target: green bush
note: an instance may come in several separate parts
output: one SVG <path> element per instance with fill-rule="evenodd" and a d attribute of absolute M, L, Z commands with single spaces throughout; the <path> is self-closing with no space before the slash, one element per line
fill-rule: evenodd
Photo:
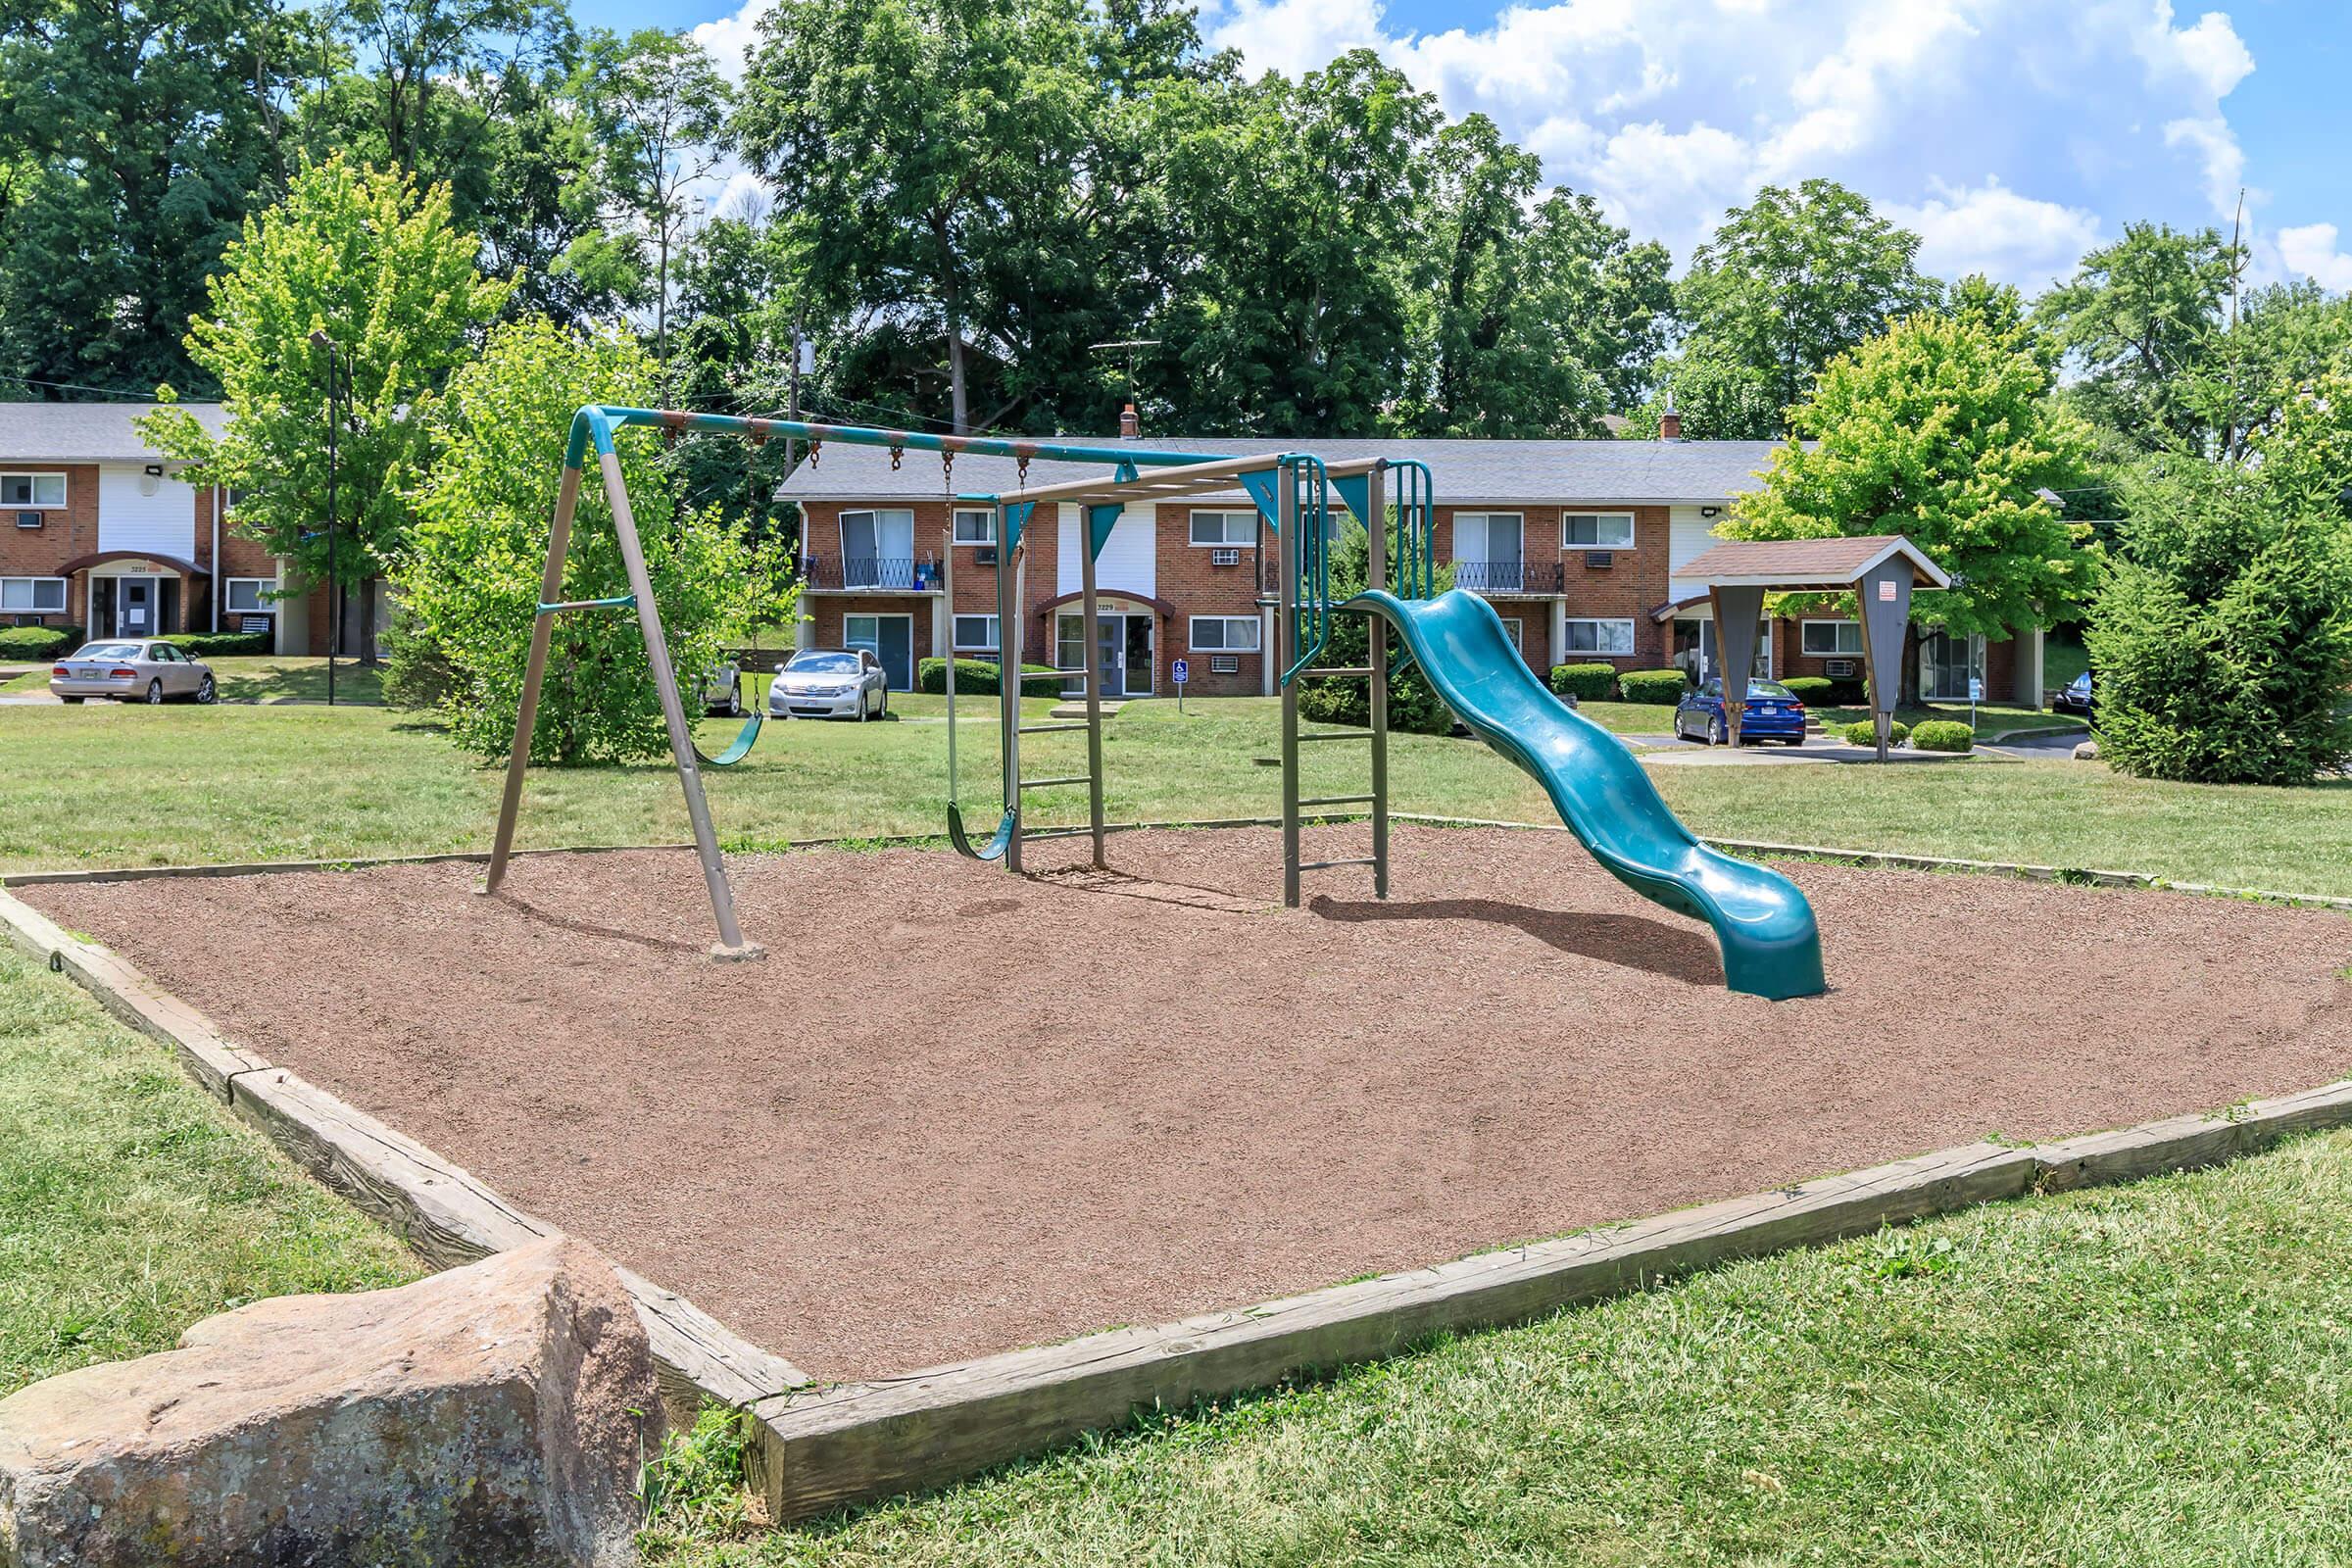
<path fill-rule="evenodd" d="M 166 639 L 190 657 L 197 659 L 266 655 L 271 652 L 271 635 L 264 633 L 183 633 L 170 636 Z"/>
<path fill-rule="evenodd" d="M 1623 701 L 1640 704 L 1672 705 L 1680 703 L 1690 684 L 1685 673 L 1678 668 L 1625 671 L 1617 678 Z"/>
<path fill-rule="evenodd" d="M 1847 744 L 1865 747 L 1876 747 L 1875 721 L 1867 718 L 1849 723 L 1843 727 L 1842 737 Z M 1908 725 L 1897 719 L 1890 724 L 1889 747 L 1900 747 L 1910 736 L 1911 732 Z M 1967 731 L 1967 725 L 1957 725 L 1963 731 Z"/>
<path fill-rule="evenodd" d="M 1581 662 L 1552 666 L 1548 682 L 1553 692 L 1582 701 L 1609 701 L 1617 697 L 1618 675 L 1614 666 L 1604 662 Z"/>
<path fill-rule="evenodd" d="M 1915 750 L 1944 753 L 1968 753 L 1973 750 L 1974 732 L 1969 724 L 1956 720 L 1925 720 L 1911 733 L 1910 742 Z"/>
<path fill-rule="evenodd" d="M 82 627 L 66 625 L 62 626 L 23 626 L 0 629 L 0 661 L 41 661 L 54 659 L 80 645 L 85 639 Z"/>
<path fill-rule="evenodd" d="M 1389 724 L 1394 730 L 1430 735 L 1449 734 L 1454 717 L 1415 665 L 1410 665 L 1389 682 Z M 1299 708 L 1303 717 L 1319 723 L 1357 726 L 1370 724 L 1369 682 L 1360 679 L 1307 678 L 1299 683 Z M 1329 565 L 1331 596 L 1337 602 L 1361 591 L 1367 573 L 1368 536 L 1359 526 L 1348 525 L 1332 543 Z M 1326 644 L 1316 661 L 1324 665 L 1360 666 L 1369 661 L 1368 621 L 1362 614 L 1335 615 Z M 1437 568 L 1436 592 L 1446 592 L 1452 584 L 1451 564 L 1441 563 Z M 1398 531 L 1392 527 L 1390 561 L 1401 560 L 1402 548 Z M 1394 650 L 1397 641 L 1392 633 L 1388 645 Z"/>
<path fill-rule="evenodd" d="M 1825 705 L 1830 701 L 1833 683 L 1828 677 L 1799 676 L 1787 679 L 1781 683 L 1798 700 L 1809 705 Z"/>
<path fill-rule="evenodd" d="M 996 662 L 974 659 L 956 659 L 956 691 L 960 695 L 1000 695 L 1002 687 L 1001 667 Z M 947 688 L 947 661 L 937 658 L 923 658 L 917 665 L 916 690 L 925 693 L 944 696 Z M 1031 682 L 1028 695 L 1056 697 L 1060 693 L 1051 682 Z M 1025 662 L 1023 670 L 1033 672 L 1049 670 L 1054 666 Z"/>

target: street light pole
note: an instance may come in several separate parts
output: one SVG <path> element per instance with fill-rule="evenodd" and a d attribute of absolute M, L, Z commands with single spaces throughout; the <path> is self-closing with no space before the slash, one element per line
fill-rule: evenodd
<path fill-rule="evenodd" d="M 327 659 L 327 706 L 336 705 L 336 672 L 343 618 L 342 591 L 337 572 L 336 531 L 338 460 L 337 355 L 333 342 L 323 329 L 314 329 L 309 340 L 326 352 L 328 371 L 328 476 L 327 516 L 325 532 L 329 596 L 330 632 Z"/>

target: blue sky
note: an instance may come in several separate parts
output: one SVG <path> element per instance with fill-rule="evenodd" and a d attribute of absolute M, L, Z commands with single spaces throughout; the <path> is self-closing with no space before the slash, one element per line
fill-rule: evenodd
<path fill-rule="evenodd" d="M 1204 0 L 1201 24 L 1214 42 L 1241 49 L 1253 69 L 1309 70 L 1353 44 L 1377 48 L 1456 115 L 1482 110 L 1544 161 L 1546 179 L 1592 193 L 1640 236 L 1665 239 L 1683 262 L 1723 213 L 1764 184 L 1822 174 L 1844 180 L 1925 237 L 1924 265 L 1946 277 L 1977 270 L 2036 289 L 2137 218 L 2227 228 L 2242 185 L 2257 276 L 2311 275 L 2341 291 L 2352 282 L 2352 0 L 2240 0 L 2226 11 L 2167 0 L 1531 0 L 1501 8 L 1480 0 Z M 732 71 L 766 0 L 573 0 L 582 20 L 611 26 L 691 25 Z"/>

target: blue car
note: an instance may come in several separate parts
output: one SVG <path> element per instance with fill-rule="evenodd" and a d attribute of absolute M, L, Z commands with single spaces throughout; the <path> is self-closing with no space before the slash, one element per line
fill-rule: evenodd
<path fill-rule="evenodd" d="M 1785 686 L 1770 680 L 1750 679 L 1740 728 L 1741 741 L 1781 740 L 1793 747 L 1803 744 L 1807 710 Z M 1724 744 L 1728 739 L 1722 681 L 1717 677 L 1687 693 L 1675 711 L 1674 732 L 1678 738 L 1702 740 L 1711 745 Z"/>

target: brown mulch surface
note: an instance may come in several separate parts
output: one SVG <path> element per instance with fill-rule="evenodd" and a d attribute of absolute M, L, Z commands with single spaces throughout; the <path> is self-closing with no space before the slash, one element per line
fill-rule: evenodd
<path fill-rule="evenodd" d="M 1110 841 L 1117 875 L 1044 872 L 1024 881 L 938 851 L 810 852 L 734 864 L 745 931 L 772 951 L 763 964 L 711 965 L 706 896 L 692 857 L 671 852 L 522 858 L 501 902 L 471 895 L 479 868 L 460 864 L 21 889 L 56 920 L 95 934 L 243 1042 L 360 1104 L 821 1377 L 871 1375 L 1248 1301 L 2002 1134 L 2044 1138 L 2331 1082 L 2352 1067 L 2352 922 L 2339 915 L 2160 893 L 2065 888 L 1998 878 L 1789 864 L 1821 918 L 1832 993 L 1783 1004 L 1726 993 L 1708 933 L 1621 889 L 1563 833 L 1399 827 L 1393 900 L 1376 905 L 1360 868 L 1312 874 L 1309 909 L 1279 910 L 1279 836 L 1261 829 L 1124 834 Z M 1365 852 L 1361 826 L 1309 831 L 1309 858 Z M 1079 859 L 1082 840 L 1034 846 L 1032 868 Z"/>

